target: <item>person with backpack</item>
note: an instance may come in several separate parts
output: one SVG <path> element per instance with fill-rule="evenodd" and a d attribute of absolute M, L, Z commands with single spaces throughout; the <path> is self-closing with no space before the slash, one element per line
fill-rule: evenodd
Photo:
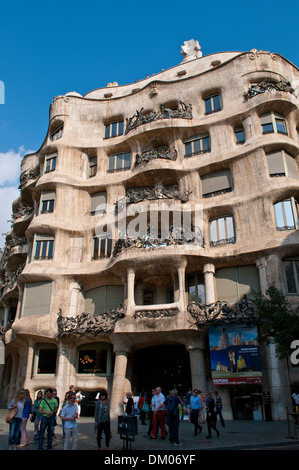
<path fill-rule="evenodd" d="M 166 397 L 165 404 L 166 410 L 169 422 L 168 421 L 169 431 L 169 437 L 170 445 L 179 446 L 179 424 L 180 420 L 179 413 L 179 405 L 182 405 L 183 403 L 178 396 L 178 391 L 175 389 L 173 389 L 170 396 Z"/>

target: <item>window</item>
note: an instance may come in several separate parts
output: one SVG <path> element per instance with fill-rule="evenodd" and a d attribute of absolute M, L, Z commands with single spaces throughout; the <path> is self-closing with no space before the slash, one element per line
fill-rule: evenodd
<path fill-rule="evenodd" d="M 292 230 L 297 229 L 298 225 L 298 202 L 292 197 L 288 199 L 279 202 L 274 205 L 276 218 L 277 229 L 281 231 L 286 230 Z"/>
<path fill-rule="evenodd" d="M 262 127 L 263 134 L 274 133 L 279 133 L 287 135 L 287 129 L 285 117 L 273 112 L 271 112 L 260 116 L 260 120 Z"/>
<path fill-rule="evenodd" d="M 221 101 L 220 94 L 214 94 L 204 99 L 205 103 L 205 114 L 209 114 L 217 112 L 221 110 Z"/>
<path fill-rule="evenodd" d="M 97 157 L 90 157 L 89 160 L 89 178 L 94 177 L 96 175 L 97 171 Z"/>
<path fill-rule="evenodd" d="M 231 243 L 235 243 L 236 239 L 235 238 L 235 233 L 233 220 L 233 216 L 223 216 L 218 218 L 211 221 L 210 224 L 210 246 L 215 246 L 227 244 Z"/>
<path fill-rule="evenodd" d="M 91 259 L 95 260 L 109 257 L 111 256 L 112 248 L 112 238 L 107 237 L 103 237 L 99 238 L 98 237 L 94 237 L 93 242 L 93 258 Z"/>
<path fill-rule="evenodd" d="M 43 191 L 41 197 L 41 201 L 40 214 L 51 213 L 54 211 L 55 197 L 55 191 Z"/>
<path fill-rule="evenodd" d="M 235 128 L 234 131 L 236 139 L 236 143 L 239 144 L 243 144 L 245 141 L 245 135 L 244 128 L 242 127 L 237 127 L 239 128 Z"/>
<path fill-rule="evenodd" d="M 296 160 L 293 157 L 282 150 L 273 152 L 267 154 L 267 160 L 269 169 L 269 173 L 270 177 L 286 176 L 298 179 L 298 172 Z"/>
<path fill-rule="evenodd" d="M 107 198 L 106 192 L 100 192 L 93 194 L 90 196 L 91 198 L 90 215 L 101 215 L 105 213 L 106 212 L 106 208 Z"/>
<path fill-rule="evenodd" d="M 109 310 L 114 309 L 120 305 L 124 302 L 124 285 L 107 285 L 105 286 L 100 286 L 93 289 L 89 290 L 84 293 L 84 312 L 99 315 L 97 314 L 107 313 Z"/>
<path fill-rule="evenodd" d="M 286 280 L 287 288 L 287 293 L 290 294 L 298 294 L 299 292 L 299 259 L 292 259 L 288 260 L 284 261 Z"/>
<path fill-rule="evenodd" d="M 201 135 L 184 141 L 185 147 L 185 157 L 192 157 L 192 156 L 208 152 L 212 151 L 211 150 L 210 142 L 210 138 L 209 134 L 204 134 L 206 135 Z"/>
<path fill-rule="evenodd" d="M 54 238 L 53 236 L 45 235 L 36 235 L 35 237 L 34 252 L 34 259 L 39 260 L 47 260 L 52 259 L 53 255 L 54 242 Z"/>
<path fill-rule="evenodd" d="M 129 153 L 123 153 L 114 155 L 108 157 L 108 168 L 107 172 L 109 173 L 122 171 L 129 170 L 131 165 L 131 154 Z"/>
<path fill-rule="evenodd" d="M 22 305 L 22 317 L 35 316 L 45 315 L 50 313 L 50 307 L 52 286 L 52 282 L 46 281 L 44 282 L 40 282 L 26 283 L 25 285 L 23 298 Z"/>
<path fill-rule="evenodd" d="M 52 345 L 48 344 L 50 345 L 40 345 L 38 350 L 37 353 L 38 357 L 37 364 L 37 368 L 36 373 L 39 374 L 55 374 L 56 372 L 57 350 L 56 346 Z"/>
<path fill-rule="evenodd" d="M 216 293 L 218 301 L 225 301 L 231 304 L 233 304 L 242 299 L 245 294 L 249 299 L 254 297 L 254 292 L 258 292 L 260 289 L 260 283 L 258 270 L 256 266 L 252 265 L 246 266 L 237 266 L 217 269 L 215 275 Z"/>
<path fill-rule="evenodd" d="M 105 139 L 107 139 L 122 135 L 123 133 L 124 127 L 122 119 L 121 121 L 116 121 L 105 125 Z"/>
<path fill-rule="evenodd" d="M 188 291 L 189 303 L 193 301 L 193 302 L 197 302 L 201 304 L 205 304 L 205 287 L 204 278 L 202 274 L 197 273 L 188 277 Z"/>
<path fill-rule="evenodd" d="M 54 141 L 60 139 L 62 137 L 63 129 L 63 124 L 61 125 L 53 131 L 50 135 L 50 140 Z"/>
<path fill-rule="evenodd" d="M 47 173 L 55 170 L 56 168 L 56 166 L 57 154 L 53 154 L 49 155 L 46 155 L 45 160 L 45 168 L 44 173 Z"/>
<path fill-rule="evenodd" d="M 202 194 L 204 198 L 215 196 L 228 192 L 232 191 L 232 183 L 230 169 L 225 170 L 217 171 L 201 177 L 202 187 Z"/>

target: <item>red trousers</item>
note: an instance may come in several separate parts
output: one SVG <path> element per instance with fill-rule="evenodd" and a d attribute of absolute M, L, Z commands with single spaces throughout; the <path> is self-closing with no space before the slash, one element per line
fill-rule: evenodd
<path fill-rule="evenodd" d="M 158 430 L 158 423 L 159 423 L 161 430 L 161 438 L 165 438 L 167 434 L 166 435 L 165 420 L 166 411 L 162 410 L 160 411 L 154 412 L 153 416 L 152 431 L 152 436 L 153 438 L 157 438 Z"/>

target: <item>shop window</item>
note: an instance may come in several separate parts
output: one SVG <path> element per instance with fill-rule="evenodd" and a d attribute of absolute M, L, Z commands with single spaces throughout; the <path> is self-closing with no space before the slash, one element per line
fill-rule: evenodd
<path fill-rule="evenodd" d="M 57 349 L 56 346 L 48 345 L 40 345 L 38 349 L 37 356 L 38 356 L 36 373 L 39 374 L 55 374 L 56 372 L 57 353 Z"/>

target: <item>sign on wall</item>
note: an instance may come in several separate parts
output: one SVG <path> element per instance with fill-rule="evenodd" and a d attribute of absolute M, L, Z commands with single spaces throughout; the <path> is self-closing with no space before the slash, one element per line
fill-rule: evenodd
<path fill-rule="evenodd" d="M 258 384 L 262 383 L 262 373 L 260 359 L 260 352 L 258 340 L 257 328 L 255 324 L 247 325 L 243 324 L 237 325 L 217 326 L 209 327 L 210 354 L 213 385 Z"/>

